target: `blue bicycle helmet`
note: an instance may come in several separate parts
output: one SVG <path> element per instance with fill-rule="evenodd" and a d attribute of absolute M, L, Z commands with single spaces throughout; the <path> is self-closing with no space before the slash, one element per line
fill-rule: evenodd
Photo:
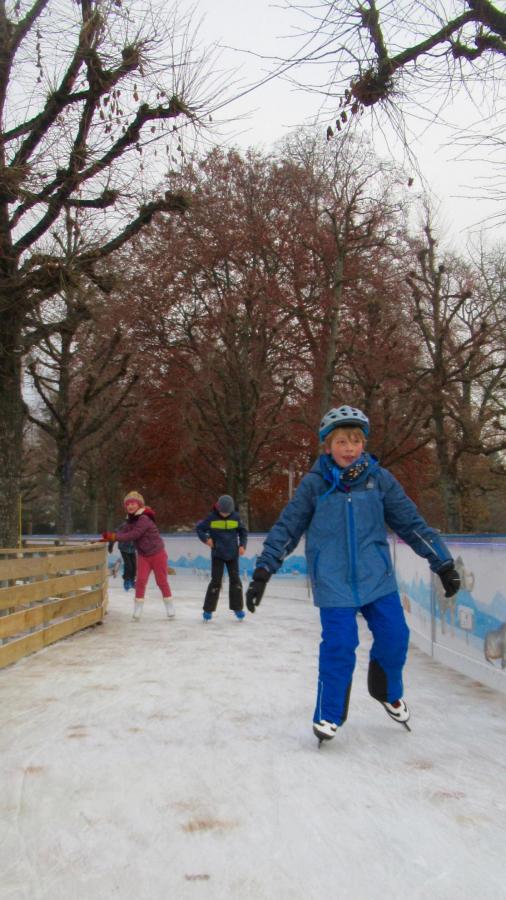
<path fill-rule="evenodd" d="M 320 422 L 319 433 L 320 442 L 323 442 L 326 436 L 336 428 L 341 426 L 348 425 L 355 426 L 361 428 L 367 438 L 369 431 L 369 419 L 362 411 L 356 408 L 345 405 L 338 408 L 333 408 L 326 413 Z"/>

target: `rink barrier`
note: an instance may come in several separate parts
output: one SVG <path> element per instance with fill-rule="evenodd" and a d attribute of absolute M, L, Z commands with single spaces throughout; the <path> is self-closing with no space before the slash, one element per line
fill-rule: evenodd
<path fill-rule="evenodd" d="M 463 586 L 454 599 L 448 602 L 442 594 L 440 580 L 431 574 L 427 562 L 419 557 L 399 539 L 390 539 L 394 564 L 402 602 L 411 632 L 411 642 L 435 660 L 501 692 L 506 693 L 506 534 L 466 534 L 462 535 L 442 535 L 447 543 L 461 573 Z M 180 585 L 186 576 L 201 578 L 203 592 L 210 576 L 211 560 L 209 549 L 199 540 L 193 531 L 163 535 L 169 563 L 175 569 Z M 269 585 L 269 592 L 272 596 L 279 579 L 286 579 L 311 601 L 311 594 L 302 538 L 295 552 L 286 557 L 281 568 Z M 245 588 L 253 572 L 266 535 L 261 533 L 250 533 L 246 552 L 239 560 L 240 573 Z M 109 571 L 121 566 L 121 557 L 116 549 L 106 558 Z M 91 535 L 73 536 L 72 540 L 90 541 Z M 47 536 L 39 535 L 37 539 L 47 542 Z"/>
<path fill-rule="evenodd" d="M 0 549 L 0 669 L 76 632 L 102 622 L 107 608 L 107 588 L 108 578 L 106 544 L 47 542 L 43 543 L 25 546 L 21 549 Z"/>
<path fill-rule="evenodd" d="M 446 598 L 439 577 L 430 573 L 426 562 L 415 554 L 398 538 L 392 541 L 395 570 L 402 603 L 413 643 L 435 660 L 489 687 L 506 693 L 506 535 L 463 534 L 443 536 L 455 562 L 461 581 L 460 591 L 451 598 Z"/>
<path fill-rule="evenodd" d="M 393 559 L 401 597 L 411 634 L 412 643 L 439 662 L 463 674 L 506 694 L 506 535 L 467 534 L 463 535 L 444 535 L 461 576 L 461 589 L 455 597 L 449 600 L 444 597 L 440 579 L 432 575 L 426 560 L 419 557 L 398 538 L 390 538 Z M 180 577 L 186 572 L 208 579 L 210 575 L 210 552 L 193 533 L 163 535 L 169 561 Z M 295 552 L 286 557 L 281 568 L 268 585 L 271 597 L 280 578 L 289 580 L 294 586 L 308 584 L 303 537 Z M 238 561 L 244 585 L 250 580 L 266 534 L 250 533 L 246 552 Z"/>

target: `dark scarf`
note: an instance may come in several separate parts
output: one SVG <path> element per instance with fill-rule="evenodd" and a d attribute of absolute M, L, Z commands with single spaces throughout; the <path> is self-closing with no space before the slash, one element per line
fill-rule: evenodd
<path fill-rule="evenodd" d="M 348 466 L 344 468 L 339 467 L 334 461 L 329 453 L 320 457 L 320 467 L 323 477 L 332 485 L 327 493 L 338 490 L 348 491 L 351 485 L 362 480 L 370 465 L 370 455 L 363 452 L 358 459 Z"/>

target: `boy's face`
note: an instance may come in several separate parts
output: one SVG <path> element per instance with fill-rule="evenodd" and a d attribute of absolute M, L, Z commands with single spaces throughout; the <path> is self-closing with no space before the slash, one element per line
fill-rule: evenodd
<path fill-rule="evenodd" d="M 133 499 L 125 502 L 125 507 L 127 514 L 131 515 L 135 513 L 139 509 L 141 505 L 137 500 Z"/>
<path fill-rule="evenodd" d="M 359 458 L 364 448 L 364 440 L 360 434 L 347 432 L 342 429 L 337 429 L 330 434 L 329 447 L 329 451 L 336 464 L 342 468 L 349 466 Z"/>

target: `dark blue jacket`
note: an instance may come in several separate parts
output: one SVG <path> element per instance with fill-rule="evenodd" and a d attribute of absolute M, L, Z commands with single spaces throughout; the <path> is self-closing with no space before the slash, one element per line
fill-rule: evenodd
<path fill-rule="evenodd" d="M 118 551 L 126 553 L 135 553 L 135 544 L 131 541 L 118 541 Z M 114 531 L 118 531 L 122 528 L 127 524 L 128 520 L 124 520 Z"/>
<path fill-rule="evenodd" d="M 227 517 L 222 516 L 214 506 L 209 515 L 197 523 L 196 530 L 199 539 L 205 544 L 210 537 L 213 541 L 212 556 L 228 561 L 237 557 L 240 545 L 246 549 L 247 541 L 247 530 L 241 521 L 239 513 L 236 509 Z"/>
<path fill-rule="evenodd" d="M 429 527 L 394 476 L 379 465 L 376 459 L 368 454 L 363 455 L 364 469 L 354 480 L 346 481 L 346 472 L 335 465 L 329 455 L 325 454 L 318 459 L 310 471 L 302 480 L 296 492 L 267 536 L 256 564 L 272 573 L 276 572 L 286 556 L 294 550 L 302 535 L 306 532 L 306 556 L 315 605 L 319 607 L 346 607 L 363 606 L 396 590 L 397 586 L 387 538 L 387 526 L 407 543 L 418 555 L 427 559 L 434 572 L 453 558 L 436 530 Z"/>

